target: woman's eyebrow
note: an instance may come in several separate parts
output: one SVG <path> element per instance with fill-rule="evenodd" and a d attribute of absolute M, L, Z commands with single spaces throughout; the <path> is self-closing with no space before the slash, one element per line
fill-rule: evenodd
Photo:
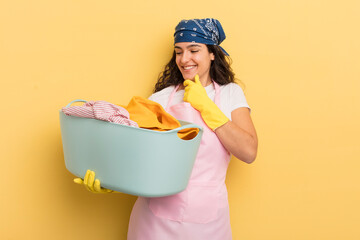
<path fill-rule="evenodd" d="M 195 44 L 190 44 L 192 45 L 187 46 L 187 48 L 196 47 L 201 47 L 201 45 Z"/>
<path fill-rule="evenodd" d="M 189 45 L 185 48 L 189 48 L 187 49 L 194 47 L 200 47 L 201 49 L 201 45 L 196 44 L 193 44 Z M 181 49 L 182 51 L 182 48 L 178 46 L 174 46 L 175 49 Z"/>

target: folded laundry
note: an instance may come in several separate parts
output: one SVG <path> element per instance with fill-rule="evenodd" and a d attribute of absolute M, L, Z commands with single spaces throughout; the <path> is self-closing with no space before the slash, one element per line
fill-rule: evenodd
<path fill-rule="evenodd" d="M 151 100 L 138 96 L 134 96 L 129 102 L 128 106 L 124 106 L 130 115 L 130 119 L 134 121 L 138 124 L 140 128 L 145 128 L 150 130 L 161 131 L 166 131 L 180 127 L 181 125 L 178 120 L 167 112 L 165 110 L 160 104 Z M 198 134 L 199 130 L 198 128 L 187 128 L 189 129 L 184 129 L 178 132 L 179 137 L 184 140 L 189 140 L 194 138 Z"/>
<path fill-rule="evenodd" d="M 129 126 L 138 127 L 137 123 L 129 118 L 129 112 L 124 108 L 105 101 L 88 101 L 82 106 L 73 106 L 61 108 L 64 114 L 74 116 L 88 118 L 92 118 L 101 120 L 115 123 Z"/>
<path fill-rule="evenodd" d="M 139 127 L 148 129 L 152 130 L 165 131 L 180 127 L 181 126 L 177 119 L 165 111 L 161 105 L 156 102 L 150 100 L 139 96 L 134 96 L 130 101 L 128 105 L 123 107 L 130 113 L 130 119 L 138 123 Z"/>

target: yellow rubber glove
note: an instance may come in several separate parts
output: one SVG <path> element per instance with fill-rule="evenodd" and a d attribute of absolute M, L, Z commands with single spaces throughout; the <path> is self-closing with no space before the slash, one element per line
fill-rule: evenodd
<path fill-rule="evenodd" d="M 215 131 L 215 129 L 223 125 L 229 121 L 229 120 L 226 116 L 212 100 L 208 96 L 205 89 L 199 80 L 199 76 L 197 74 L 195 77 L 195 81 L 189 80 L 185 80 L 183 84 L 185 86 L 184 101 L 190 103 L 193 107 L 199 111 L 204 121 L 208 127 Z"/>
<path fill-rule="evenodd" d="M 93 193 L 110 193 L 114 192 L 113 190 L 102 188 L 100 184 L 100 180 L 99 179 L 95 179 L 95 172 L 90 170 L 87 170 L 83 181 L 81 178 L 76 178 L 75 177 L 74 182 L 78 184 L 84 185 L 87 190 Z"/>

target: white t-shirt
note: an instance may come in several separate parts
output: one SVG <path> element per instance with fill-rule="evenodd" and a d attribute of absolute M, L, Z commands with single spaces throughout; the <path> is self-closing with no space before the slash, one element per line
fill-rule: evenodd
<path fill-rule="evenodd" d="M 242 88 L 238 84 L 234 83 L 230 83 L 226 85 L 220 85 L 220 108 L 225 115 L 231 120 L 231 112 L 236 109 L 242 107 L 250 108 L 247 102 L 244 94 Z M 168 103 L 171 94 L 175 87 L 176 86 L 171 86 L 162 90 L 151 95 L 149 99 L 158 103 L 165 109 Z M 183 102 L 184 90 L 178 90 L 174 95 L 171 105 L 174 105 Z M 215 97 L 215 91 L 214 86 L 215 85 L 211 84 L 207 86 L 206 85 L 205 89 L 210 99 L 214 101 Z"/>

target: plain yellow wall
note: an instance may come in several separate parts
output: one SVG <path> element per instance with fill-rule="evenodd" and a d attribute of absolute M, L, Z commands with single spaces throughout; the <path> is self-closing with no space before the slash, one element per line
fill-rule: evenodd
<path fill-rule="evenodd" d="M 180 19 L 214 17 L 221 21 L 228 37 L 222 45 L 231 55 L 236 76 L 246 84 L 245 93 L 252 108 L 252 115 L 260 140 L 258 158 L 251 166 L 234 159 L 230 165 L 227 180 L 234 240 L 321 240 L 360 240 L 360 150 L 359 145 L 360 126 L 360 65 L 359 0 L 333 1 L 314 0 L 204 1 L 144 1 L 75 1 L 18 0 L 0 2 L 1 151 L 0 239 L 12 240 L 43 239 L 125 239 L 129 216 L 135 197 L 123 194 L 93 195 L 72 182 L 73 176 L 65 169 L 57 111 L 73 99 L 102 100 L 125 104 L 135 95 L 149 96 L 159 73 L 171 55 L 174 27 Z"/>

